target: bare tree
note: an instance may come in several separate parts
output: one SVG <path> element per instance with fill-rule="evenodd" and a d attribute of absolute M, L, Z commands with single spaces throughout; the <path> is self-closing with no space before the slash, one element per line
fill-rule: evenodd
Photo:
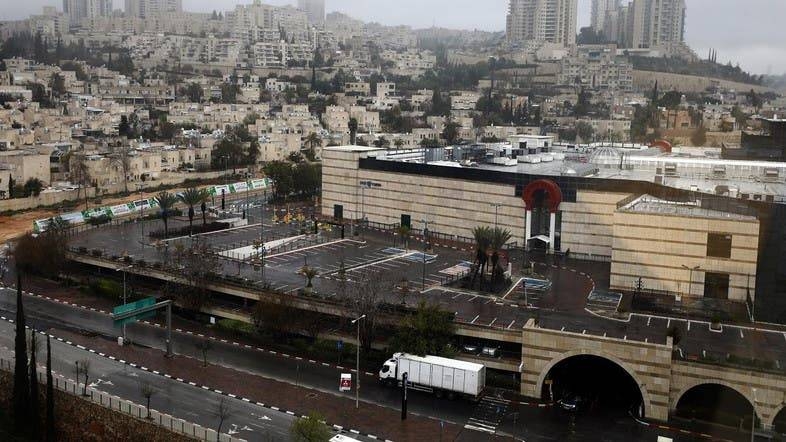
<path fill-rule="evenodd" d="M 131 166 L 131 154 L 132 150 L 129 145 L 123 145 L 122 142 L 120 146 L 116 146 L 112 149 L 112 153 L 110 157 L 110 164 L 116 167 L 118 172 L 122 173 L 122 177 L 125 193 L 128 193 L 128 183 Z"/>
<path fill-rule="evenodd" d="M 226 400 L 226 397 L 222 396 L 219 401 L 216 408 L 216 415 L 219 421 L 218 425 L 217 430 L 218 437 L 220 437 L 221 431 L 224 423 L 231 415 L 231 411 L 229 405 Z"/>
<path fill-rule="evenodd" d="M 260 296 L 252 315 L 253 321 L 258 331 L 263 331 L 270 332 L 277 340 L 287 340 L 290 335 L 297 330 L 299 326 L 300 312 L 293 306 L 293 297 L 283 294 L 265 294 Z"/>
<path fill-rule="evenodd" d="M 90 173 L 85 154 L 80 152 L 71 156 L 69 164 L 70 177 L 72 182 L 78 185 L 77 199 L 79 199 L 81 191 L 84 191 L 86 210 L 87 208 L 87 186 L 91 181 Z"/>
<path fill-rule="evenodd" d="M 156 391 L 149 382 L 145 382 L 140 385 L 140 391 L 142 395 L 146 400 L 147 419 L 151 419 L 151 415 L 150 404 L 152 396 L 156 393 Z"/>
<path fill-rule="evenodd" d="M 378 271 L 367 271 L 353 274 L 358 276 L 347 287 L 345 301 L 356 317 L 367 316 L 364 320 L 360 322 L 360 343 L 366 353 L 370 349 L 375 336 L 377 320 L 381 312 L 385 293 L 391 293 L 394 289 L 395 285 L 387 275 Z"/>
<path fill-rule="evenodd" d="M 215 279 L 221 266 L 218 256 L 213 252 L 208 242 L 196 236 L 189 247 L 176 246 L 173 255 L 174 266 L 180 277 L 187 284 L 182 290 L 178 290 L 175 295 L 183 306 L 189 309 L 198 311 L 207 303 L 210 291 L 206 286 Z"/>
<path fill-rule="evenodd" d="M 91 362 L 89 359 L 84 359 L 78 363 L 77 370 L 78 375 L 80 372 L 84 375 L 83 396 L 88 396 L 87 391 L 88 384 L 89 378 L 89 373 Z M 77 378 L 77 384 L 78 382 L 78 377 Z"/>
<path fill-rule="evenodd" d="M 208 353 L 212 348 L 212 344 L 209 339 L 205 339 L 200 341 L 195 344 L 196 349 L 200 351 L 202 356 L 203 364 L 204 367 L 207 367 L 208 363 L 207 362 L 207 357 Z"/>

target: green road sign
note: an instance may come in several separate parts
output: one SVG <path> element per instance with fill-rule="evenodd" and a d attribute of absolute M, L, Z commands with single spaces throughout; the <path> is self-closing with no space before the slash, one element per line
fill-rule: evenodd
<path fill-rule="evenodd" d="M 156 298 L 152 297 L 115 307 L 112 314 L 116 316 L 121 314 L 130 313 L 137 310 L 152 306 L 156 304 Z M 120 320 L 115 320 L 115 326 L 121 326 L 125 324 L 136 322 L 140 320 L 150 318 L 155 316 L 155 311 L 151 311 Z"/>

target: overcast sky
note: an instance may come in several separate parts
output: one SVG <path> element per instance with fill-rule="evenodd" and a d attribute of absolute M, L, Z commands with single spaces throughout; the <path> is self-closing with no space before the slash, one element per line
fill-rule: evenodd
<path fill-rule="evenodd" d="M 720 62 L 739 62 L 744 69 L 757 73 L 786 74 L 786 28 L 781 21 L 786 15 L 786 0 L 687 0 L 687 40 L 700 56 L 706 56 L 709 47 L 717 48 Z M 338 10 L 368 21 L 375 21 L 387 24 L 405 24 L 417 27 L 437 26 L 466 29 L 504 30 L 508 0 L 326 0 L 328 11 Z M 1 0 L 0 19 L 18 19 L 40 11 L 42 5 L 56 5 L 62 8 L 62 0 L 28 0 L 21 2 L 10 0 Z M 251 0 L 183 0 L 185 10 L 205 11 L 233 9 L 238 3 L 251 3 Z M 589 22 L 591 0 L 579 0 L 579 26 L 586 26 Z M 294 0 L 262 0 L 268 4 L 294 4 Z M 116 8 L 123 8 L 123 0 L 114 0 Z"/>

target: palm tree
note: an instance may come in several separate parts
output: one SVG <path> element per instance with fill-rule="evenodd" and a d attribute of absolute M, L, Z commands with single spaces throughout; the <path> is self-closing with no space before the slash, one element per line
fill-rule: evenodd
<path fill-rule="evenodd" d="M 499 265 L 500 258 L 499 253 L 505 245 L 512 237 L 510 230 L 494 227 L 491 231 L 491 242 L 492 256 L 491 256 L 493 280 L 496 282 L 500 276 L 504 273 Z"/>
<path fill-rule="evenodd" d="M 189 236 L 193 235 L 193 219 L 195 215 L 194 207 L 202 202 L 202 196 L 200 190 L 193 188 L 187 188 L 179 197 L 180 201 L 189 207 L 188 213 L 189 221 Z"/>
<path fill-rule="evenodd" d="M 207 208 L 206 203 L 211 199 L 211 195 L 209 191 L 205 188 L 200 190 L 200 201 L 201 205 L 200 206 L 202 217 L 204 227 L 206 224 L 206 214 Z"/>
<path fill-rule="evenodd" d="M 313 288 L 313 279 L 318 275 L 318 271 L 316 268 L 305 266 L 299 272 L 307 279 L 306 292 L 310 292 Z"/>
<path fill-rule="evenodd" d="M 165 240 L 168 236 L 168 220 L 170 212 L 179 199 L 176 196 L 165 191 L 159 193 L 156 197 L 159 206 L 161 211 L 161 217 L 164 224 L 165 236 Z"/>
<path fill-rule="evenodd" d="M 348 126 L 350 133 L 350 143 L 351 145 L 355 145 L 356 141 L 356 136 L 358 128 L 358 123 L 357 119 L 353 118 L 350 118 L 348 125 Z"/>
<path fill-rule="evenodd" d="M 476 254 L 473 277 L 471 283 L 473 287 L 477 276 L 480 272 L 481 282 L 483 281 L 488 259 L 488 251 L 491 244 L 491 229 L 486 226 L 478 226 L 473 229 L 473 234 L 476 244 Z"/>
<path fill-rule="evenodd" d="M 304 141 L 304 145 L 308 147 L 308 156 L 309 161 L 314 161 L 316 157 L 315 152 L 315 147 L 322 147 L 322 140 L 315 132 L 311 132 Z"/>

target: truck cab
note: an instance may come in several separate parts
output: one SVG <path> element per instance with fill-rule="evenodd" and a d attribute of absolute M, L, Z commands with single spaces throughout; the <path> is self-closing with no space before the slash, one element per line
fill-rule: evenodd
<path fill-rule="evenodd" d="M 379 378 L 381 382 L 389 386 L 395 385 L 397 381 L 396 371 L 397 367 L 397 360 L 395 354 L 394 357 L 388 360 L 384 363 L 380 369 L 379 374 Z"/>

